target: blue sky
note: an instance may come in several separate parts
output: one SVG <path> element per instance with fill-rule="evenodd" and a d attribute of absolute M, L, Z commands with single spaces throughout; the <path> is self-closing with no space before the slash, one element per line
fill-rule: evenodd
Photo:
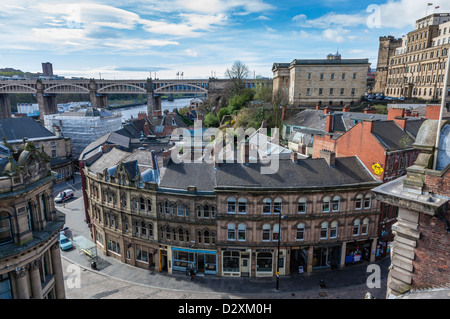
<path fill-rule="evenodd" d="M 222 79 L 226 70 L 236 59 L 244 62 L 249 68 L 252 75 L 272 77 L 271 67 L 274 62 L 290 62 L 295 59 L 325 58 L 328 53 L 340 52 L 343 58 L 368 58 L 374 68 L 377 61 L 379 36 L 390 35 L 400 37 L 413 29 L 415 20 L 433 12 L 450 12 L 450 0 L 431 1 L 434 5 L 428 6 L 429 0 L 391 0 L 373 1 L 327 0 L 323 1 L 295 0 L 282 1 L 264 0 L 172 0 L 168 1 L 140 0 L 82 0 L 78 2 L 61 0 L 0 0 L 0 68 L 11 67 L 25 71 L 40 72 L 42 62 L 52 62 L 55 74 L 68 77 L 79 76 L 90 78 L 129 79 L 142 79 L 151 76 L 161 78 L 175 78 L 177 72 L 183 72 L 184 78 L 207 78 L 212 75 Z"/>

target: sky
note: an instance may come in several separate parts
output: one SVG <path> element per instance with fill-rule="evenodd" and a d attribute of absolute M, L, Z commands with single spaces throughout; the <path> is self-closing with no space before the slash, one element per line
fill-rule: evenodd
<path fill-rule="evenodd" d="M 399 37 L 414 29 L 415 20 L 434 12 L 450 12 L 450 0 L 383 0 L 377 1 L 325 0 L 321 1 L 299 0 L 165 0 L 82 0 L 77 2 L 62 0 L 0 0 L 0 68 L 9 67 L 30 72 L 42 72 L 41 62 L 52 62 L 54 73 L 61 76 L 114 79 L 143 79 L 148 78 L 173 79 L 183 72 L 183 79 L 205 79 L 209 77 L 225 78 L 225 72 L 237 59 L 248 66 L 251 76 L 272 77 L 272 63 L 288 63 L 296 59 L 326 58 L 326 54 L 339 52 L 343 58 L 368 58 L 372 68 L 376 67 L 379 41 L 379 37 L 389 35 Z"/>

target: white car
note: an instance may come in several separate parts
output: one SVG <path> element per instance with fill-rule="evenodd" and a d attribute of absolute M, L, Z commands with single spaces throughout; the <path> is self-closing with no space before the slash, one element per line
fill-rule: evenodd
<path fill-rule="evenodd" d="M 67 189 L 61 192 L 56 196 L 54 200 L 56 203 L 60 203 L 64 201 L 66 201 L 74 196 L 74 194 L 73 190 L 69 189 Z"/>

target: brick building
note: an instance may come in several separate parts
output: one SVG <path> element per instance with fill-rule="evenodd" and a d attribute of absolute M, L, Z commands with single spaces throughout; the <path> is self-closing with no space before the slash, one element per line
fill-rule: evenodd
<path fill-rule="evenodd" d="M 449 150 L 444 141 L 449 138 L 450 124 L 445 122 L 439 128 L 437 120 L 427 120 L 421 128 L 416 139 L 415 146 L 422 152 L 412 166 L 408 167 L 406 176 L 385 184 L 373 189 L 380 201 L 399 207 L 398 221 L 393 227 L 395 231 L 391 268 L 388 279 L 387 296 L 395 298 L 411 290 L 422 288 L 448 287 L 450 280 L 450 177 L 450 170 Z M 438 129 L 442 130 L 441 135 L 436 165 L 432 162 L 435 155 L 435 143 Z"/>

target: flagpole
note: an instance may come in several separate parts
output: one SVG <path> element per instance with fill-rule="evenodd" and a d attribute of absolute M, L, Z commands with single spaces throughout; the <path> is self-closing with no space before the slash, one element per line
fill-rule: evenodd
<path fill-rule="evenodd" d="M 442 96 L 440 112 L 438 121 L 437 132 L 436 140 L 435 145 L 435 152 L 433 162 L 433 169 L 436 170 L 437 161 L 437 157 L 439 149 L 439 142 L 441 129 L 443 114 L 443 110 L 446 105 L 446 99 L 448 92 L 448 84 L 450 68 L 450 48 L 448 48 L 447 51 L 447 65 L 444 82 L 443 92 Z"/>

